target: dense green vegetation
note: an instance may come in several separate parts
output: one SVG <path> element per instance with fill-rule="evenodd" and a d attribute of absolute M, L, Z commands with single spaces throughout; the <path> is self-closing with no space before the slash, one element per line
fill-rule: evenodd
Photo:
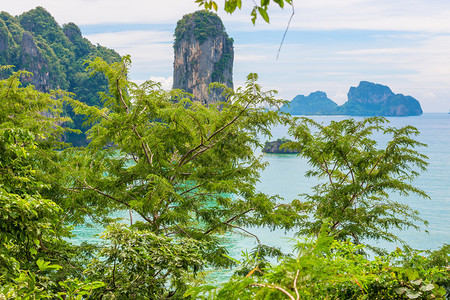
<path fill-rule="evenodd" d="M 235 275 L 226 283 L 219 288 L 205 285 L 191 288 L 187 294 L 198 299 L 287 299 L 291 300 L 308 299 L 436 299 L 444 299 L 448 296 L 450 280 L 448 267 L 449 247 L 445 246 L 439 251 L 425 253 L 407 248 L 403 251 L 399 248 L 388 255 L 376 257 L 370 260 L 361 253 L 364 249 L 364 245 L 356 245 L 348 241 L 339 241 L 330 237 L 326 227 L 330 225 L 326 223 L 317 239 L 298 242 L 298 256 L 283 258 L 278 265 L 260 268 L 254 260 L 248 260 L 241 267 L 245 275 Z"/>
<path fill-rule="evenodd" d="M 389 231 L 393 228 L 415 227 L 421 220 L 415 211 L 390 199 L 388 192 L 412 193 L 427 197 L 425 193 L 409 183 L 426 165 L 426 158 L 416 150 L 423 145 L 414 138 L 418 131 L 413 127 L 388 128 L 383 118 L 372 118 L 357 122 L 350 119 L 324 126 L 307 119 L 294 119 L 263 108 L 263 103 L 279 107 L 285 102 L 274 98 L 275 91 L 262 91 L 255 74 L 249 74 L 246 85 L 236 91 L 216 83 L 212 85 L 224 89 L 228 101 L 216 106 L 193 103 L 188 95 L 179 91 L 163 91 L 158 84 L 150 81 L 138 85 L 126 79 L 131 60 L 125 56 L 120 62 L 110 63 L 101 58 L 92 59 L 89 65 L 90 76 L 106 76 L 109 89 L 102 94 L 102 107 L 72 98 L 72 94 L 60 90 L 41 92 L 28 84 L 29 73 L 8 67 L 0 69 L 6 77 L 0 80 L 0 271 L 0 299 L 444 299 L 450 290 L 449 245 L 437 251 L 421 252 L 408 248 L 372 258 L 366 257 L 365 238 L 399 239 Z M 295 140 L 288 144 L 310 162 L 312 170 L 306 174 L 324 180 L 301 200 L 280 199 L 257 191 L 255 185 L 265 165 L 253 150 L 262 146 L 257 136 L 270 135 L 271 125 L 287 123 Z M 283 254 L 280 250 L 261 243 L 250 229 L 256 226 L 298 231 L 297 256 Z M 90 141 L 87 147 L 77 148 L 63 142 L 62 137 L 72 130 L 61 125 L 69 121 L 63 109 L 69 106 L 92 126 L 87 133 Z M 258 244 L 241 263 L 230 257 L 223 243 L 224 233 L 243 233 L 257 240 Z M 75 245 L 71 243 L 73 225 L 90 224 L 104 226 L 103 243 Z M 237 266 L 235 273 L 228 282 L 215 286 L 204 280 L 203 271 L 208 268 L 215 270 Z M 65 26 L 65 36 L 79 46 L 79 56 L 87 51 L 82 39 L 74 37 L 77 28 L 71 24 Z M 379 149 L 371 137 L 376 130 L 390 136 L 385 148 Z M 130 220 L 114 219 L 111 212 L 129 211 Z M 63 36 L 41 29 L 46 38 L 57 40 Z M 270 256 L 280 258 L 279 263 L 269 263 Z M 225 3 L 239 5 L 240 1 L 226 0 Z"/>
<path fill-rule="evenodd" d="M 59 91 L 48 93 L 37 92 L 32 86 L 22 87 L 19 79 L 30 74 L 20 71 L 12 73 L 9 78 L 0 81 L 0 93 L 2 100 L 0 104 L 0 227 L 0 299 L 43 299 L 50 295 L 68 295 L 72 293 L 69 288 L 61 288 L 66 286 L 93 287 L 102 283 L 77 283 L 82 271 L 83 263 L 79 264 L 77 257 L 81 257 L 84 250 L 67 242 L 67 238 L 71 236 L 69 223 L 64 222 L 64 212 L 58 203 L 50 175 L 59 150 L 66 146 L 59 141 L 64 129 L 58 125 L 68 120 L 61 117 L 62 109 L 62 100 L 66 98 L 65 93 Z M 79 296 L 83 292 L 78 291 Z"/>
<path fill-rule="evenodd" d="M 106 78 L 102 75 L 90 76 L 86 70 L 85 61 L 100 57 L 109 62 L 116 62 L 120 60 L 120 56 L 113 50 L 100 46 L 94 46 L 86 39 L 82 37 L 80 30 L 75 24 L 69 23 L 60 28 L 52 16 L 41 6 L 15 17 L 4 12 L 0 13 L 0 64 L 15 66 L 11 71 L 25 70 L 33 72 L 34 76 L 30 76 L 24 81 L 34 85 L 39 91 L 47 92 L 53 89 L 61 89 L 75 94 L 74 97 L 82 102 L 92 105 L 103 106 L 98 92 L 107 92 L 108 86 Z M 70 107 L 64 106 L 64 113 L 73 120 L 65 125 L 81 131 L 83 133 L 67 132 L 65 136 L 66 140 L 77 146 L 87 145 L 85 133 L 88 127 L 84 126 L 84 116 L 75 115 Z M 3 71 L 3 79 L 12 73 Z"/>
<path fill-rule="evenodd" d="M 1 213 L 0 218 L 0 297 L 7 299 L 88 299 L 192 299 L 205 298 L 256 299 L 443 299 L 449 286 L 448 245 L 436 252 L 422 253 L 409 249 L 370 259 L 365 256 L 363 240 L 368 237 L 395 239 L 389 228 L 416 225 L 419 217 L 405 205 L 392 202 L 387 195 L 388 190 L 426 194 L 408 184 L 410 167 L 425 167 L 424 157 L 413 148 L 422 145 L 410 137 L 417 132 L 411 127 L 396 129 L 383 127 L 383 119 L 374 118 L 358 122 L 347 120 L 324 127 L 309 120 L 293 120 L 262 108 L 261 102 L 280 107 L 284 102 L 273 98 L 273 92 L 264 92 L 256 82 L 257 75 L 249 75 L 247 84 L 235 92 L 222 85 L 231 101 L 221 104 L 221 108 L 191 102 L 188 96 L 179 92 L 161 90 L 157 83 L 147 82 L 139 86 L 127 80 L 129 58 L 125 57 L 122 62 L 109 65 L 99 57 L 90 64 L 91 73 L 104 73 L 109 81 L 109 92 L 103 95 L 104 108 L 91 106 L 69 97 L 63 92 L 41 93 L 30 86 L 22 87 L 19 80 L 27 74 L 19 72 L 0 82 L 1 107 L 0 126 L 1 167 L 0 196 Z M 270 126 L 287 121 L 296 139 L 290 146 L 301 150 L 315 169 L 308 174 L 331 180 L 320 185 L 303 201 L 279 202 L 277 197 L 256 192 L 255 184 L 264 165 L 254 154 L 253 147 L 262 147 L 256 135 L 270 133 Z M 228 232 L 238 232 L 255 237 L 259 245 L 251 251 L 230 281 L 218 286 L 211 286 L 203 279 L 202 272 L 206 268 L 220 269 L 233 267 L 237 262 L 228 256 L 221 237 Z M 67 120 L 61 117 L 63 102 L 67 103 L 78 113 L 87 115 L 92 127 L 89 131 L 90 144 L 84 148 L 69 147 L 59 139 L 66 129 L 58 125 Z M 262 244 L 250 231 L 255 226 L 295 230 L 308 239 L 299 238 L 298 257 L 286 256 L 278 249 Z M 70 241 L 72 225 L 87 223 L 105 226 L 104 243 L 75 246 Z M 384 130 L 393 137 L 384 150 L 377 150 L 369 136 L 375 130 Z M 140 217 L 126 221 L 112 218 L 111 212 L 128 211 Z M 271 265 L 267 260 L 272 256 L 281 258 L 280 264 Z M 314 134 L 309 133 L 310 126 L 318 127 Z"/>
<path fill-rule="evenodd" d="M 174 48 L 176 49 L 179 47 L 180 41 L 184 38 L 186 34 L 191 33 L 196 40 L 201 44 L 206 41 L 210 37 L 215 37 L 221 34 L 228 37 L 221 19 L 215 14 L 211 12 L 203 10 L 204 11 L 197 11 L 190 14 L 184 15 L 182 19 L 178 21 L 175 29 L 174 36 L 175 37 Z M 233 43 L 233 39 L 229 38 L 226 41 Z"/>

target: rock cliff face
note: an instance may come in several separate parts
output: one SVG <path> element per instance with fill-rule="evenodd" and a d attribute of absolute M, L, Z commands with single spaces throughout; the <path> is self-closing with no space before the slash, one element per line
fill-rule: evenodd
<path fill-rule="evenodd" d="M 23 82 L 28 82 L 35 86 L 35 88 L 39 90 L 44 92 L 48 92 L 50 87 L 50 82 L 49 78 L 48 65 L 47 61 L 44 59 L 37 46 L 35 42 L 33 37 L 29 33 L 25 31 L 22 36 L 22 41 L 20 47 L 21 49 L 19 62 L 19 66 L 26 66 L 26 70 L 34 74 L 32 76 L 23 78 Z"/>
<path fill-rule="evenodd" d="M 181 89 L 194 95 L 194 101 L 199 101 L 204 104 L 215 103 L 226 99 L 221 95 L 222 89 L 215 89 L 208 93 L 209 83 L 216 82 L 222 83 L 229 87 L 233 88 L 233 82 L 232 75 L 234 54 L 233 47 L 233 40 L 228 37 L 223 24 L 219 17 L 214 13 L 203 11 L 198 11 L 194 13 L 186 15 L 178 22 L 175 32 L 174 55 L 174 79 L 173 88 L 177 89 Z"/>
<path fill-rule="evenodd" d="M 365 115 L 370 116 L 374 115 L 387 116 L 415 116 L 423 114 L 419 101 L 410 96 L 405 96 L 402 94 L 394 94 L 389 87 L 386 86 L 365 81 L 361 81 L 358 87 L 351 87 L 348 93 L 348 101 L 341 106 L 339 110 L 342 114 L 357 115 Z"/>
<path fill-rule="evenodd" d="M 389 87 L 365 81 L 361 81 L 358 87 L 351 87 L 347 95 L 349 100 L 341 106 L 339 106 L 327 97 L 324 92 L 315 92 L 306 97 L 302 95 L 297 95 L 289 104 L 289 108 L 286 104 L 279 110 L 296 115 L 342 115 L 365 116 L 415 116 L 423 114 L 419 101 L 412 97 L 401 94 L 394 94 Z"/>

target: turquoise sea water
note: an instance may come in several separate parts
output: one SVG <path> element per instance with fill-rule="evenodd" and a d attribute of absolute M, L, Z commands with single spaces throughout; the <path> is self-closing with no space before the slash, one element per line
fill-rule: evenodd
<path fill-rule="evenodd" d="M 418 150 L 428 156 L 428 171 L 423 173 L 415 180 L 414 184 L 425 191 L 432 199 L 424 199 L 415 195 L 407 197 L 393 196 L 396 200 L 406 203 L 420 212 L 422 218 L 428 221 L 429 225 L 420 231 L 412 230 L 396 231 L 396 233 L 412 247 L 416 249 L 438 249 L 445 243 L 450 244 L 450 114 L 426 114 L 416 117 L 391 117 L 387 118 L 390 122 L 387 126 L 399 127 L 411 125 L 419 129 L 421 135 L 416 138 L 429 146 Z M 287 201 L 294 199 L 302 199 L 298 194 L 309 193 L 312 186 L 318 183 L 315 179 L 304 177 L 305 172 L 310 168 L 305 160 L 291 154 L 267 154 L 263 157 L 270 165 L 262 172 L 260 181 L 257 186 L 258 190 L 271 195 L 279 195 Z M 259 236 L 262 241 L 270 245 L 278 246 L 288 252 L 292 251 L 293 243 L 291 239 L 295 233 L 279 230 L 271 231 L 265 228 L 259 228 L 250 230 Z M 249 250 L 256 245 L 254 239 L 234 236 L 229 238 L 227 244 L 232 255 L 238 257 L 242 251 Z M 319 122 L 326 124 L 333 120 L 338 121 L 349 117 L 343 116 L 312 116 L 311 118 Z M 271 140 L 288 136 L 286 126 L 273 127 Z M 370 242 L 375 245 L 391 251 L 401 245 L 385 242 Z M 381 144 L 386 141 L 384 136 L 376 135 L 375 139 Z"/>
<path fill-rule="evenodd" d="M 415 249 L 435 249 L 440 247 L 445 243 L 450 244 L 450 114 L 426 114 L 416 117 L 393 117 L 387 118 L 390 122 L 389 126 L 399 127 L 409 125 L 415 126 L 422 134 L 416 139 L 429 145 L 419 150 L 429 157 L 428 171 L 424 173 L 415 181 L 416 185 L 427 192 L 431 199 L 423 199 L 417 196 L 404 197 L 394 196 L 401 201 L 406 203 L 421 213 L 421 217 L 429 221 L 429 226 L 423 229 L 429 232 L 410 230 L 397 232 L 399 236 Z M 257 186 L 258 190 L 271 195 L 278 195 L 282 197 L 288 202 L 295 198 L 300 199 L 299 194 L 310 192 L 310 188 L 318 182 L 314 180 L 303 177 L 308 168 L 306 161 L 294 155 L 266 154 L 263 159 L 270 163 L 267 168 L 262 172 L 260 181 Z M 293 232 L 286 233 L 281 230 L 271 231 L 265 228 L 249 229 L 258 235 L 263 243 L 280 247 L 287 252 L 291 251 L 293 243 L 288 239 L 293 236 Z M 228 237 L 226 244 L 232 256 L 239 257 L 242 251 L 249 250 L 255 246 L 254 239 L 246 237 L 233 235 Z M 100 229 L 79 227 L 75 232 L 78 236 L 78 240 L 99 239 L 93 236 Z M 286 127 L 281 126 L 273 128 L 271 140 L 288 136 Z M 328 123 L 332 120 L 343 120 L 345 116 L 315 116 L 311 118 L 319 122 Z M 384 242 L 376 245 L 393 251 L 397 245 Z M 379 136 L 375 138 L 383 144 L 383 137 Z M 127 213 L 123 216 L 127 218 Z"/>

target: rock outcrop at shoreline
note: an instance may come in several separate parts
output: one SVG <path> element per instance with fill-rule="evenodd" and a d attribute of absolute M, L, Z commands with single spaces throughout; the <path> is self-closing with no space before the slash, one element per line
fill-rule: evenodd
<path fill-rule="evenodd" d="M 296 154 L 300 153 L 296 150 L 288 149 L 283 147 L 283 149 L 281 146 L 286 143 L 291 142 L 291 140 L 283 138 L 284 139 L 278 139 L 275 141 L 270 142 L 268 141 L 266 142 L 264 147 L 262 151 L 265 153 L 282 154 Z"/>

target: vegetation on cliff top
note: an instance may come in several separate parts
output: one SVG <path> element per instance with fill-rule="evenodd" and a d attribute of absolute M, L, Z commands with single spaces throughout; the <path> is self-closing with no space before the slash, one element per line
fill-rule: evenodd
<path fill-rule="evenodd" d="M 182 19 L 177 22 L 177 24 L 174 35 L 175 38 L 174 47 L 176 50 L 179 46 L 181 40 L 187 36 L 193 35 L 199 42 L 201 44 L 206 41 L 210 37 L 215 37 L 219 35 L 223 35 L 229 39 L 232 44 L 232 39 L 228 38 L 228 34 L 226 33 L 225 28 L 220 18 L 215 14 L 209 11 L 201 10 L 193 13 L 184 15 Z"/>

